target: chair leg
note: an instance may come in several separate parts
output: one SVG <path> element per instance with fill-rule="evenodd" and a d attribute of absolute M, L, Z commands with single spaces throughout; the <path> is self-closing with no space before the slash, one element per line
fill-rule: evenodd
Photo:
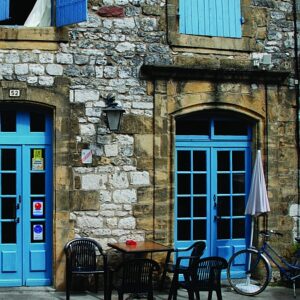
<path fill-rule="evenodd" d="M 99 292 L 98 291 L 98 281 L 99 279 L 98 274 L 94 274 L 95 288 L 95 293 Z"/>
<path fill-rule="evenodd" d="M 209 290 L 208 299 L 209 300 L 213 299 L 212 298 L 212 296 L 213 290 Z"/>
<path fill-rule="evenodd" d="M 218 300 L 222 300 L 222 296 L 221 289 L 219 288 L 216 289 L 217 298 Z"/>
<path fill-rule="evenodd" d="M 187 290 L 188 292 L 188 296 L 189 300 L 194 300 L 194 293 L 193 289 L 189 289 Z"/>
<path fill-rule="evenodd" d="M 199 291 L 195 291 L 196 299 L 199 300 L 200 300 L 200 292 Z"/>
<path fill-rule="evenodd" d="M 72 274 L 68 274 L 67 272 L 66 281 L 66 300 L 69 300 L 70 298 L 70 292 L 72 284 Z"/>
<path fill-rule="evenodd" d="M 122 292 L 118 292 L 118 300 L 123 300 L 123 293 Z"/>

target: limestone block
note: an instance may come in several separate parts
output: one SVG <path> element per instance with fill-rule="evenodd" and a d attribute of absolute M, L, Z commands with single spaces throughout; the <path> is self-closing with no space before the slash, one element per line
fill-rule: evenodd
<path fill-rule="evenodd" d="M 109 176 L 109 182 L 111 183 L 113 187 L 118 188 L 127 188 L 129 185 L 128 177 L 126 172 L 117 172 Z"/>
<path fill-rule="evenodd" d="M 98 191 L 89 191 L 75 190 L 77 191 L 72 191 L 70 194 L 71 210 L 74 211 L 80 211 L 93 210 L 98 211 L 100 207 L 100 203 L 99 200 L 100 196 Z"/>
<path fill-rule="evenodd" d="M 46 73 L 50 75 L 59 76 L 63 74 L 63 67 L 61 65 L 57 64 L 48 64 L 46 67 Z"/>
<path fill-rule="evenodd" d="M 91 190 L 104 189 L 106 188 L 106 184 L 108 181 L 107 174 L 84 174 L 86 175 L 82 175 L 82 189 L 85 190 Z"/>
<path fill-rule="evenodd" d="M 130 184 L 137 185 L 148 185 L 150 184 L 150 180 L 149 173 L 145 171 L 141 172 L 130 172 Z"/>
<path fill-rule="evenodd" d="M 80 215 L 82 216 L 77 216 L 76 221 L 76 226 L 80 228 L 103 228 L 103 220 L 101 217 L 97 216 L 92 216 Z"/>
<path fill-rule="evenodd" d="M 109 228 L 117 228 L 118 222 L 118 218 L 114 217 L 110 217 L 112 218 L 107 218 L 106 223 Z"/>
<path fill-rule="evenodd" d="M 112 196 L 110 191 L 104 190 L 100 190 L 100 201 L 103 202 L 111 202 L 112 200 Z"/>
<path fill-rule="evenodd" d="M 136 190 L 132 189 L 125 189 L 121 190 L 115 190 L 113 193 L 113 201 L 116 203 L 134 203 L 137 201 L 137 197 Z"/>
<path fill-rule="evenodd" d="M 116 144 L 110 144 L 108 145 L 104 145 L 104 152 L 107 157 L 111 157 L 119 155 L 118 154 L 118 145 Z"/>
<path fill-rule="evenodd" d="M 75 102 L 82 103 L 89 101 L 98 101 L 99 99 L 99 95 L 100 95 L 98 90 L 75 90 L 74 94 L 74 98 Z"/>
<path fill-rule="evenodd" d="M 38 80 L 39 85 L 44 86 L 53 86 L 54 82 L 54 78 L 49 76 L 40 76 Z"/>
<path fill-rule="evenodd" d="M 186 82 L 183 88 L 183 93 L 188 93 L 186 94 L 193 93 L 201 93 L 210 92 L 214 91 L 215 88 L 213 83 L 211 82 L 192 81 L 187 81 L 189 82 Z"/>
<path fill-rule="evenodd" d="M 16 64 L 15 67 L 15 71 L 16 75 L 23 75 L 28 74 L 29 69 L 28 64 Z"/>
<path fill-rule="evenodd" d="M 87 136 L 94 136 L 96 133 L 95 125 L 93 124 L 80 124 L 79 126 L 80 130 L 80 134 L 84 136 L 84 135 Z"/>
<path fill-rule="evenodd" d="M 126 217 L 128 218 L 123 218 L 119 220 L 118 227 L 118 228 L 123 229 L 135 229 L 136 225 L 136 221 L 134 217 Z"/>

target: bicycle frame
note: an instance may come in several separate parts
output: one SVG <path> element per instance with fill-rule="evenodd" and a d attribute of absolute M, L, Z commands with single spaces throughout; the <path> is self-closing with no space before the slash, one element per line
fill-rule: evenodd
<path fill-rule="evenodd" d="M 288 261 L 278 254 L 274 248 L 269 245 L 267 241 L 264 241 L 263 245 L 259 248 L 253 247 L 250 248 L 258 251 L 260 255 L 265 255 L 271 262 L 275 264 L 275 265 L 284 276 L 289 280 L 293 281 L 299 277 L 300 277 L 300 274 L 292 276 L 293 275 L 293 271 L 297 271 L 300 272 L 300 266 L 296 266 L 289 263 Z M 279 259 L 280 263 L 278 261 Z"/>

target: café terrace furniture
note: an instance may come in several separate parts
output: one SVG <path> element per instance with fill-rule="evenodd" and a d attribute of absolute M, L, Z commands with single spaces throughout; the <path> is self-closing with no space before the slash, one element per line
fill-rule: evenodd
<path fill-rule="evenodd" d="M 123 261 L 126 255 L 135 254 L 136 257 L 140 257 L 150 253 L 150 254 L 160 252 L 166 252 L 166 257 L 160 282 L 159 289 L 161 290 L 163 289 L 167 270 L 166 268 L 170 260 L 170 257 L 171 253 L 175 250 L 171 247 L 169 247 L 154 241 L 147 240 L 145 241 L 138 241 L 132 244 L 124 242 L 114 243 L 108 243 L 108 246 L 120 252 L 123 256 Z"/>
<path fill-rule="evenodd" d="M 221 285 L 221 273 L 222 269 L 226 269 L 228 264 L 224 258 L 215 256 L 213 257 L 208 257 L 200 259 L 197 264 L 193 264 L 189 267 L 187 272 L 185 272 L 183 281 L 176 281 L 176 284 L 172 284 L 169 294 L 168 300 L 177 300 L 177 290 L 180 288 L 186 289 L 188 291 L 189 299 L 193 300 L 195 294 L 197 300 L 201 299 L 200 298 L 200 291 L 209 291 L 208 300 L 211 300 L 213 291 L 216 291 L 217 297 L 218 300 L 222 300 Z M 176 272 L 173 276 L 177 276 Z"/>
<path fill-rule="evenodd" d="M 112 290 L 116 289 L 118 293 L 118 299 L 123 300 L 124 294 L 130 294 L 139 297 L 140 294 L 147 294 L 147 300 L 153 300 L 153 272 L 158 271 L 159 267 L 158 263 L 151 259 L 143 258 L 134 258 L 136 259 L 126 260 L 113 271 L 111 271 L 109 276 L 108 299 L 111 299 Z"/>
<path fill-rule="evenodd" d="M 206 247 L 206 243 L 203 241 L 197 241 L 190 246 L 186 248 L 175 249 L 173 253 L 177 255 L 177 258 L 175 260 L 175 264 L 168 265 L 167 272 L 172 273 L 173 273 L 173 279 L 171 283 L 171 290 L 173 290 L 173 286 L 175 286 L 176 288 L 177 283 L 181 276 L 185 277 L 184 276 L 185 274 L 189 272 L 193 265 L 197 264 L 204 252 Z M 182 253 L 179 257 L 178 253 L 179 254 Z"/>
<path fill-rule="evenodd" d="M 95 291 L 97 294 L 98 286 L 98 276 L 101 275 L 104 277 L 104 299 L 107 300 L 107 257 L 99 243 L 94 240 L 90 238 L 78 238 L 70 241 L 65 245 L 64 250 L 66 257 L 66 299 L 69 300 L 70 298 L 70 291 L 72 287 L 72 282 L 73 276 L 89 276 L 93 274 L 95 283 Z"/>

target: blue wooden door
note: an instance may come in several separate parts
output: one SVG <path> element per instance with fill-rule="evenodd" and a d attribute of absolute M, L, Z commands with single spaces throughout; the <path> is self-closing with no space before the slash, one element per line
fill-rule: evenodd
<path fill-rule="evenodd" d="M 207 246 L 203 256 L 221 256 L 228 260 L 234 252 L 246 247 L 250 233 L 249 221 L 244 214 L 249 188 L 251 172 L 251 155 L 248 126 L 244 126 L 244 131 L 234 135 L 216 130 L 219 125 L 215 120 L 208 120 L 207 134 L 195 135 L 195 132 L 188 134 L 179 130 L 176 139 L 175 201 L 174 212 L 174 239 L 176 248 L 184 248 L 199 240 L 205 241 Z M 195 131 L 196 123 L 192 128 L 186 129 Z M 221 121 L 224 126 L 228 126 L 225 121 Z M 203 131 L 204 124 L 200 124 Z"/>
<path fill-rule="evenodd" d="M 31 108 L 27 107 L 22 110 L 16 110 L 12 107 L 0 108 L 0 224 L 1 228 L 0 247 L 0 286 L 33 286 L 50 285 L 52 281 L 52 145 L 52 122 L 50 113 L 35 111 Z"/>

